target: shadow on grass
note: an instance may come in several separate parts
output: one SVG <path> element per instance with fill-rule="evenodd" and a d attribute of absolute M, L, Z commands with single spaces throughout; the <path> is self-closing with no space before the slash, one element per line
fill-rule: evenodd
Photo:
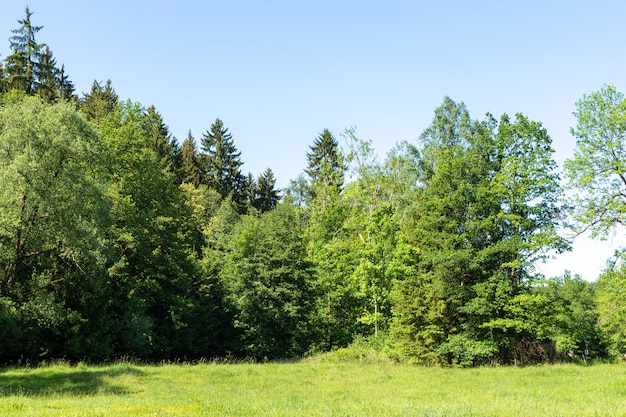
<path fill-rule="evenodd" d="M 135 377 L 141 376 L 143 372 L 132 366 L 104 368 L 72 368 L 64 367 L 56 369 L 54 366 L 49 368 L 18 369 L 16 368 L 9 371 L 0 373 L 0 398 L 14 395 L 27 396 L 74 395 L 78 396 L 89 395 L 123 395 L 135 392 L 130 387 Z M 125 380 L 118 384 L 115 379 Z"/>

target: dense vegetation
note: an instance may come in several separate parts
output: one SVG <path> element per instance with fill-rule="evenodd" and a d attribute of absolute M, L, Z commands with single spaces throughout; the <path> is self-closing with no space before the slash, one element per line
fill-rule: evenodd
<path fill-rule="evenodd" d="M 37 42 L 29 9 L 10 39 L 10 51 L 0 71 L 0 364 L 56 358 L 98 361 L 127 356 L 149 360 L 221 357 L 287 358 L 349 346 L 356 338 L 369 340 L 391 358 L 422 364 L 530 363 L 579 357 L 602 357 L 626 353 L 626 269 L 619 263 L 611 264 L 593 285 L 576 276 L 543 278 L 533 266 L 551 252 L 567 250 L 570 243 L 558 234 L 564 224 L 602 236 L 626 220 L 626 99 L 609 85 L 577 102 L 576 154 L 564 167 L 572 197 L 567 200 L 552 156 L 551 139 L 541 124 L 520 114 L 472 119 L 465 105 L 446 97 L 417 143 L 401 143 L 382 161 L 377 160 L 370 142 L 359 139 L 352 128 L 343 133 L 347 145 L 343 150 L 334 135 L 325 129 L 312 142 L 302 174 L 281 191 L 270 168 L 257 176 L 243 173 L 241 155 L 228 128 L 217 118 L 197 142 L 191 133 L 180 145 L 155 108 L 119 99 L 110 81 L 93 83 L 90 92 L 78 98 L 63 66 L 59 68 L 49 46 Z"/>

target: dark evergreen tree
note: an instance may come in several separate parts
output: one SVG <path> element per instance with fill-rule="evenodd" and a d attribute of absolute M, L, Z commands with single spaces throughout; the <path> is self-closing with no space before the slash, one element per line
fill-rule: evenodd
<path fill-rule="evenodd" d="M 232 200 L 240 207 L 240 212 L 244 212 L 246 208 L 242 192 L 245 178 L 240 169 L 242 163 L 240 159 L 240 154 L 234 144 L 233 137 L 220 119 L 216 119 L 208 131 L 204 133 L 201 142 L 201 147 L 204 152 L 202 159 L 207 185 L 218 192 L 224 198 L 232 194 Z"/>
<path fill-rule="evenodd" d="M 59 97 L 63 100 L 71 100 L 76 99 L 75 92 L 74 84 L 70 80 L 65 72 L 65 68 L 63 64 L 62 64 L 60 69 L 58 73 L 58 85 Z"/>
<path fill-rule="evenodd" d="M 307 155 L 308 166 L 306 172 L 312 184 L 314 193 L 317 184 L 324 189 L 334 188 L 338 193 L 343 185 L 345 169 L 343 158 L 339 149 L 338 143 L 328 129 L 325 129 L 316 139 L 310 149 L 311 150 Z"/>
<path fill-rule="evenodd" d="M 35 68 L 35 77 L 37 81 L 35 93 L 46 102 L 52 102 L 56 101 L 59 95 L 60 86 L 59 79 L 59 72 L 56 66 L 56 60 L 53 56 L 52 52 L 46 44 L 43 48 L 38 58 L 39 58 L 38 62 Z"/>
<path fill-rule="evenodd" d="M 12 54 L 5 59 L 6 66 L 7 80 L 9 89 L 14 89 L 23 91 L 30 95 L 35 92 L 37 85 L 37 74 L 40 57 L 43 45 L 36 43 L 35 34 L 44 26 L 33 26 L 31 23 L 31 17 L 32 13 L 27 6 L 25 10 L 26 14 L 25 18 L 17 21 L 21 24 L 21 27 L 11 31 L 15 34 L 9 38 Z"/>
<path fill-rule="evenodd" d="M 84 94 L 82 99 L 80 101 L 80 105 L 88 120 L 98 120 L 111 113 L 117 104 L 119 100 L 118 96 L 112 86 L 111 80 L 107 80 L 104 86 L 101 86 L 100 83 L 94 80 L 90 93 Z"/>
<path fill-rule="evenodd" d="M 204 175 L 203 171 L 196 148 L 195 141 L 190 130 L 189 130 L 187 138 L 183 143 L 181 150 L 181 164 L 180 179 L 181 183 L 189 183 L 197 187 L 204 182 Z"/>
<path fill-rule="evenodd" d="M 255 207 L 255 201 L 257 190 L 257 182 L 252 173 L 248 173 L 245 180 L 242 191 L 243 199 L 244 204 L 248 207 Z"/>
<path fill-rule="evenodd" d="M 275 189 L 276 180 L 273 171 L 268 167 L 259 177 L 257 181 L 254 201 L 253 206 L 261 212 L 266 212 L 275 208 L 279 200 L 279 191 Z"/>
<path fill-rule="evenodd" d="M 176 179 L 179 177 L 178 173 L 182 167 L 181 152 L 175 138 L 170 134 L 168 126 L 164 122 L 162 116 L 156 110 L 154 106 L 150 106 L 147 110 L 147 120 L 151 134 L 152 140 L 152 149 L 158 156 L 162 162 L 164 168 L 175 174 Z"/>

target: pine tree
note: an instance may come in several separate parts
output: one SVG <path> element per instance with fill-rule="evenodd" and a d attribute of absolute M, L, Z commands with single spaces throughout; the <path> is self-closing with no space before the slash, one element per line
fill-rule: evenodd
<path fill-rule="evenodd" d="M 76 98 L 74 85 L 69 79 L 65 72 L 64 64 L 62 64 L 60 69 L 58 73 L 58 90 L 59 96 L 61 100 L 68 100 L 66 101 L 72 100 Z"/>
<path fill-rule="evenodd" d="M 187 138 L 183 143 L 181 151 L 181 183 L 189 183 L 197 187 L 204 181 L 203 172 L 198 156 L 195 143 L 195 140 L 192 135 L 191 131 L 189 131 Z"/>
<path fill-rule="evenodd" d="M 275 208 L 279 200 L 279 191 L 275 189 L 276 180 L 273 171 L 268 167 L 259 177 L 257 182 L 255 196 L 253 206 L 262 212 L 266 212 Z"/>
<path fill-rule="evenodd" d="M 39 56 L 37 65 L 35 69 L 35 77 L 37 81 L 35 91 L 35 93 L 45 101 L 50 103 L 55 101 L 59 95 L 59 71 L 56 66 L 56 61 L 49 47 L 46 45 Z"/>
<path fill-rule="evenodd" d="M 325 129 L 314 142 L 313 146 L 310 147 L 311 152 L 307 154 L 308 165 L 306 171 L 314 188 L 318 185 L 325 189 L 332 188 L 336 191 L 340 191 L 344 181 L 345 166 L 339 148 L 338 143 L 328 129 Z"/>
<path fill-rule="evenodd" d="M 245 206 L 242 191 L 245 178 L 242 174 L 240 168 L 242 164 L 240 158 L 240 154 L 234 144 L 233 137 L 220 119 L 216 119 L 208 131 L 204 133 L 201 142 L 201 147 L 204 153 L 202 158 L 206 177 L 206 182 L 209 187 L 215 190 L 224 198 L 231 195 L 233 200 L 240 208 L 241 212 L 245 211 Z"/>
<path fill-rule="evenodd" d="M 152 148 L 162 162 L 164 168 L 168 170 L 173 174 L 177 175 L 181 168 L 182 163 L 181 159 L 180 150 L 176 141 L 172 136 L 160 113 L 156 111 L 155 106 L 150 106 L 147 110 L 147 118 L 152 138 Z"/>
<path fill-rule="evenodd" d="M 40 60 L 41 51 L 44 45 L 36 43 L 35 34 L 44 27 L 31 25 L 31 17 L 32 13 L 27 6 L 25 9 L 26 15 L 24 19 L 18 21 L 22 27 L 11 31 L 15 34 L 9 38 L 10 46 L 13 53 L 5 59 L 8 78 L 8 83 L 9 89 L 15 89 L 23 91 L 30 95 L 34 93 L 36 89 L 37 80 L 36 76 Z"/>
<path fill-rule="evenodd" d="M 101 86 L 100 83 L 94 80 L 90 93 L 84 95 L 80 101 L 81 107 L 88 120 L 96 120 L 100 119 L 113 111 L 119 100 L 118 96 L 112 86 L 111 80 L 107 80 L 104 86 Z"/>
<path fill-rule="evenodd" d="M 244 204 L 248 207 L 255 207 L 255 201 L 257 194 L 257 181 L 254 176 L 250 171 L 245 179 L 242 192 Z"/>

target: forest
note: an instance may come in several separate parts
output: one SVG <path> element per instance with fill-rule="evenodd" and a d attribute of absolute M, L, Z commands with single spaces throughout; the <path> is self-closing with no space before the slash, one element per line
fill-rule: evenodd
<path fill-rule="evenodd" d="M 336 134 L 322 127 L 311 143 L 303 173 L 280 190 L 271 167 L 258 175 L 242 172 L 241 154 L 228 127 L 217 117 L 200 137 L 177 141 L 156 108 L 118 97 L 111 81 L 94 81 L 90 91 L 79 96 L 63 65 L 58 64 L 49 46 L 38 42 L 39 27 L 32 24 L 29 8 L 9 37 L 10 53 L 0 61 L 0 365 L 56 359 L 99 362 L 124 357 L 147 361 L 225 358 L 263 360 L 293 359 L 346 347 L 354 343 L 369 343 L 391 359 L 415 364 L 472 366 L 615 358 L 626 353 L 626 269 L 621 262 L 611 262 L 593 284 L 567 272 L 558 277 L 543 277 L 533 267 L 552 252 L 567 251 L 571 244 L 563 230 L 603 237 L 626 221 L 626 101 L 623 94 L 608 84 L 576 102 L 575 153 L 560 173 L 552 157 L 551 137 L 541 123 L 519 114 L 472 118 L 464 104 L 445 97 L 417 141 L 400 143 L 381 161 L 376 156 L 371 142 L 359 138 L 352 127 L 339 134 L 347 145 L 340 146 Z"/>

